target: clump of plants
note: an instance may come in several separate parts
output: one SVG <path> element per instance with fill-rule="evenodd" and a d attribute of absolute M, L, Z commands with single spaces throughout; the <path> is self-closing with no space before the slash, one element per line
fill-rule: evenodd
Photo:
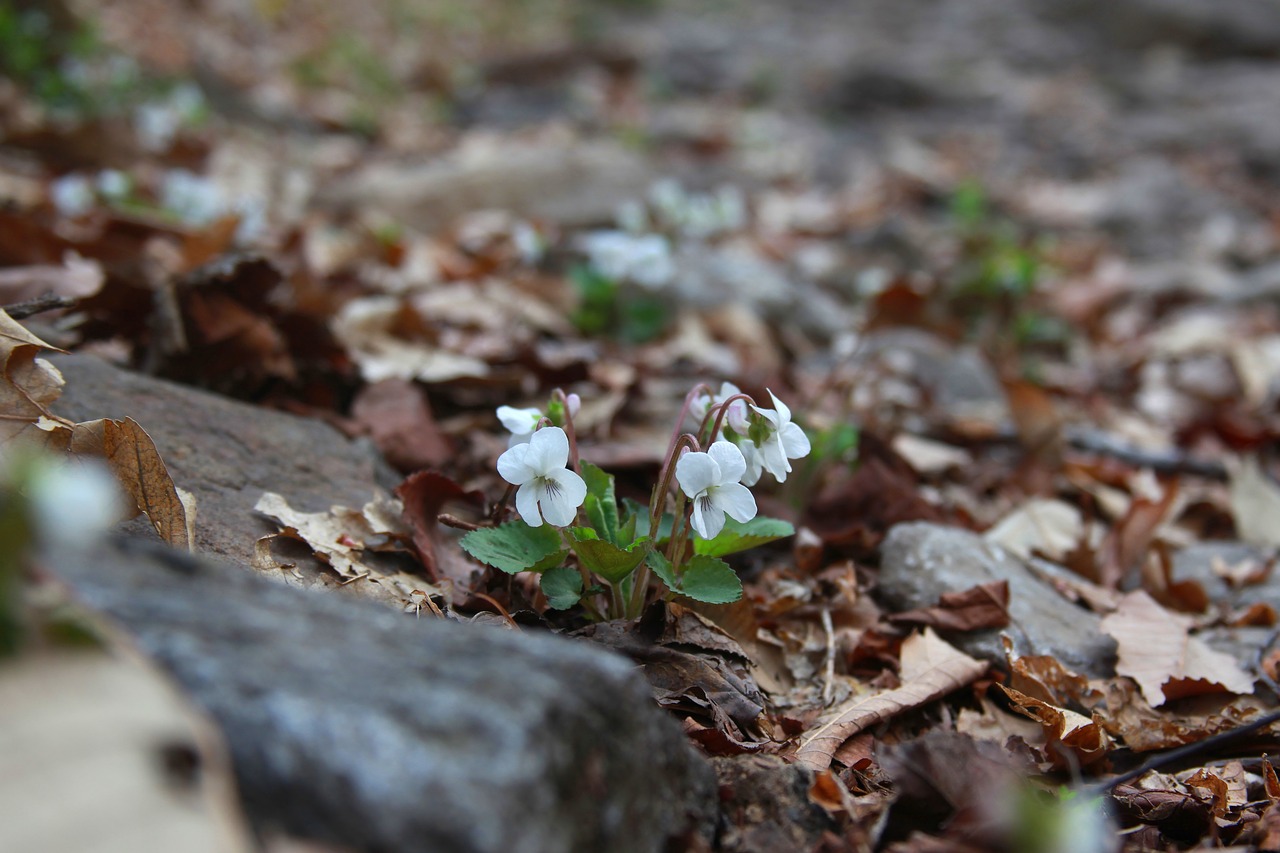
<path fill-rule="evenodd" d="M 475 558 L 508 573 L 530 571 L 538 574 L 550 608 L 566 609 L 579 605 L 591 619 L 637 618 L 652 596 L 681 596 L 707 603 L 730 603 L 742 596 L 742 583 L 723 557 L 794 534 L 791 524 L 759 515 L 752 489 L 766 473 L 783 483 L 792 469 L 791 461 L 808 455 L 811 443 L 784 403 L 770 392 L 772 407 L 766 408 L 728 382 L 716 392 L 701 384 L 688 393 L 648 504 L 617 497 L 615 477 L 578 456 L 573 420 L 577 398 L 556 390 L 544 410 L 501 407 L 497 415 L 512 434 L 510 448 L 497 459 L 498 473 L 510 484 L 503 507 L 514 497 L 516 519 L 470 532 L 462 540 L 462 547 Z M 691 432 L 680 429 L 691 414 L 698 424 Z"/>

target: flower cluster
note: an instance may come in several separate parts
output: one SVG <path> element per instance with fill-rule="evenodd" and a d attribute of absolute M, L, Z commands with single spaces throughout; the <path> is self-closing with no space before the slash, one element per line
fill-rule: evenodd
<path fill-rule="evenodd" d="M 746 471 L 740 481 L 747 486 L 754 486 L 766 470 L 779 482 L 785 482 L 792 469 L 790 460 L 806 457 L 812 446 L 801 428 L 792 422 L 790 409 L 769 390 L 774 409 L 765 409 L 747 401 L 746 396 L 732 383 L 725 382 L 718 393 L 701 395 L 690 407 L 691 412 L 700 419 L 722 407 L 725 411 L 724 424 L 715 437 L 734 441 L 745 459 Z"/>
<path fill-rule="evenodd" d="M 770 391 L 772 408 L 764 408 L 729 382 L 714 393 L 702 385 L 687 397 L 681 419 L 690 411 L 699 418 L 697 429 L 674 436 L 648 506 L 616 496 L 614 477 L 578 457 L 573 421 L 581 406 L 577 397 L 557 390 L 544 409 L 501 406 L 496 414 L 512 436 L 507 450 L 497 460 L 498 473 L 511 485 L 519 520 L 475 530 L 463 538 L 463 547 L 475 557 L 508 572 L 533 571 L 539 574 L 550 607 L 564 608 L 582 602 L 590 614 L 603 619 L 606 613 L 591 608 L 590 596 L 607 594 L 607 615 L 636 617 L 648 598 L 651 577 L 659 579 L 671 592 L 713 603 L 731 602 L 741 595 L 741 582 L 721 557 L 795 532 L 785 521 L 760 517 L 751 490 L 765 471 L 785 482 L 793 460 L 808 455 L 811 446 L 801 427 L 792 422 L 790 409 Z M 494 511 L 500 518 L 505 501 Z"/>

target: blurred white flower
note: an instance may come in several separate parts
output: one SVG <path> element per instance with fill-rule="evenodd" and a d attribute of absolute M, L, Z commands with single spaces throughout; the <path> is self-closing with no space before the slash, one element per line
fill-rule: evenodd
<path fill-rule="evenodd" d="M 82 547 L 88 544 L 99 534 L 123 518 L 126 512 L 126 503 L 116 480 L 104 465 L 94 460 L 79 460 L 75 463 L 49 458 L 40 460 L 33 467 L 26 491 L 32 508 L 32 517 L 38 536 L 45 542 L 55 541 L 74 547 Z"/>
<path fill-rule="evenodd" d="M 701 421 L 712 407 L 721 405 L 734 396 L 742 393 L 740 389 L 732 383 L 726 381 L 722 383 L 719 392 L 713 395 L 703 394 L 694 400 L 690 407 L 691 412 L 697 420 Z M 748 428 L 748 412 L 746 400 L 738 400 L 729 406 L 725 421 L 734 431 L 746 436 Z"/>
<path fill-rule="evenodd" d="M 74 218 L 83 215 L 93 208 L 95 201 L 93 185 L 85 175 L 71 173 L 55 180 L 49 185 L 49 199 L 61 215 Z"/>
<path fill-rule="evenodd" d="M 674 279 L 675 267 L 669 243 L 664 236 L 656 234 L 634 235 L 614 230 L 591 232 L 581 237 L 580 244 L 592 267 L 602 275 L 615 281 L 632 281 L 650 289 L 660 288 Z"/>

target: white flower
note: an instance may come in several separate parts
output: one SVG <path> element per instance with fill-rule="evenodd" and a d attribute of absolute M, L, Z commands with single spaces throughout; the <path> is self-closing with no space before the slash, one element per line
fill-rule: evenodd
<path fill-rule="evenodd" d="M 497 460 L 498 471 L 505 480 L 519 487 L 516 496 L 516 508 L 523 519 L 530 527 L 539 527 L 545 521 L 557 527 L 565 527 L 573 522 L 577 509 L 584 501 L 587 491 L 585 483 L 578 474 L 567 469 L 569 446 L 566 433 L 560 427 L 546 427 L 533 433 L 528 443 L 517 444 L 506 451 Z"/>
<path fill-rule="evenodd" d="M 775 410 L 763 409 L 757 406 L 751 406 L 759 416 L 765 420 L 767 434 L 756 447 L 763 468 L 773 474 L 779 482 L 784 482 L 788 473 L 792 470 L 789 459 L 798 459 L 807 455 L 812 447 L 802 428 L 791 422 L 790 409 L 769 390 Z"/>
<path fill-rule="evenodd" d="M 733 444 L 727 441 L 716 441 L 710 445 L 707 452 L 688 452 L 676 464 L 676 478 L 683 491 L 692 501 L 691 523 L 695 531 L 704 539 L 712 539 L 723 529 L 725 513 L 743 523 L 756 516 L 757 509 L 755 501 L 749 490 L 739 482 L 747 467 L 742 452 Z"/>
<path fill-rule="evenodd" d="M 613 229 L 585 234 L 579 241 L 592 267 L 602 275 L 615 281 L 633 281 L 647 288 L 656 289 L 670 282 L 675 276 L 676 270 L 667 238 L 657 234 L 634 235 Z"/>
<path fill-rule="evenodd" d="M 126 516 L 126 505 L 118 482 L 105 465 L 93 460 L 80 460 L 74 463 L 53 458 L 42 461 L 35 469 L 27 490 L 37 531 L 43 540 L 76 547 L 86 547 L 99 534 Z"/>
<path fill-rule="evenodd" d="M 744 457 L 746 466 L 745 472 L 740 481 L 747 487 L 756 485 L 762 475 L 763 469 L 763 459 L 755 443 L 748 439 L 740 442 L 738 446 Z"/>
<path fill-rule="evenodd" d="M 503 425 L 512 435 L 509 441 L 509 447 L 528 442 L 542 416 L 541 411 L 536 408 L 529 408 L 519 409 L 505 405 L 498 408 L 496 413 Z"/>
<path fill-rule="evenodd" d="M 737 386 L 729 382 L 723 382 L 718 393 L 713 395 L 702 394 L 694 400 L 689 409 L 700 422 L 712 407 L 721 405 L 734 396 L 742 393 Z M 740 434 L 745 435 L 748 429 L 748 412 L 745 400 L 738 400 L 730 405 L 725 421 L 733 429 Z"/>

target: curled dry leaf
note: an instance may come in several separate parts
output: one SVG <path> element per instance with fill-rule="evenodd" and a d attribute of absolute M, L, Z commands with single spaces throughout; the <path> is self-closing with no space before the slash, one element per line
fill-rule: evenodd
<path fill-rule="evenodd" d="M 890 621 L 922 624 L 944 631 L 970 631 L 1006 627 L 1010 620 L 1008 612 L 1009 595 L 1008 582 L 1001 580 L 975 586 L 966 590 L 941 595 L 936 606 L 890 615 Z"/>
<path fill-rule="evenodd" d="M 1078 766 L 1088 766 L 1104 758 L 1111 749 L 1111 740 L 1097 719 L 1091 719 L 1069 709 L 1059 707 L 1003 685 L 997 685 L 1011 702 L 1014 709 L 1040 725 L 1046 738 L 1045 757 L 1054 769 L 1067 769 Z"/>
<path fill-rule="evenodd" d="M 175 486 L 153 441 L 143 428 L 129 417 L 122 421 L 104 419 L 76 424 L 72 429 L 71 448 L 74 452 L 102 457 L 138 511 L 146 515 L 162 539 L 175 547 L 194 548 L 193 531 L 195 512 L 195 496 Z"/>
<path fill-rule="evenodd" d="M 76 424 L 53 414 L 49 408 L 60 395 L 64 381 L 57 368 L 36 355 L 43 350 L 60 351 L 42 341 L 0 310 L 0 358 L 3 364 L 3 376 L 0 380 L 0 444 L 22 442 L 25 446 L 46 451 L 64 451 L 103 458 L 138 512 L 145 513 L 163 540 L 177 547 L 193 548 L 194 496 L 177 489 L 152 439 L 136 421 L 103 419 Z"/>
<path fill-rule="evenodd" d="M 1148 703 L 1156 708 L 1171 699 L 1207 693 L 1224 692 L 1247 694 L 1252 692 L 1254 679 L 1242 670 L 1230 656 L 1213 650 L 1189 634 L 1193 621 L 1188 617 L 1166 610 L 1145 592 L 1135 591 L 1122 597 L 1116 611 L 1103 619 L 1101 625 L 1103 631 L 1117 640 L 1118 648 L 1117 673 L 1135 679 Z"/>
<path fill-rule="evenodd" d="M 280 494 L 265 492 L 253 508 L 281 524 L 285 534 L 302 540 L 343 578 L 353 579 L 370 574 L 382 574 L 378 569 L 364 563 L 363 552 L 397 547 L 392 542 L 408 538 L 408 533 L 400 525 L 400 509 L 398 500 L 394 502 L 394 508 L 385 506 L 389 498 L 372 501 L 359 511 L 336 505 L 325 512 L 309 513 L 296 510 Z"/>
<path fill-rule="evenodd" d="M 886 719 L 939 698 L 976 680 L 987 671 L 987 663 L 970 657 L 951 646 L 929 629 L 914 634 L 903 643 L 901 655 L 901 687 L 869 696 L 857 697 L 843 704 L 802 737 L 795 756 L 798 762 L 814 770 L 822 770 L 829 766 L 835 753 L 848 738 Z"/>

